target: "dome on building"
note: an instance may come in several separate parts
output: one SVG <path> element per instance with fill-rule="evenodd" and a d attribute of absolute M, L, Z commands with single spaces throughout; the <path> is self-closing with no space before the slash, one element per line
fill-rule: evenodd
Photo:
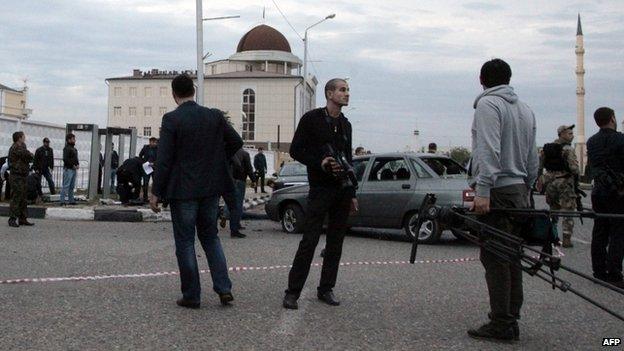
<path fill-rule="evenodd" d="M 286 38 L 277 30 L 267 25 L 262 24 L 255 27 L 248 32 L 241 38 L 237 47 L 237 53 L 248 51 L 281 51 L 291 53 L 291 48 Z"/>

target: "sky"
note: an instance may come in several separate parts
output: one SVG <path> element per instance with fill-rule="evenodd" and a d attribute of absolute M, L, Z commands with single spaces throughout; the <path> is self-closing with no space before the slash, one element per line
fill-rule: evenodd
<path fill-rule="evenodd" d="M 624 1 L 584 1 L 566 0 L 507 2 L 499 1 L 329 0 L 203 0 L 204 17 L 240 15 L 239 19 L 206 22 L 204 28 L 204 49 L 212 54 L 209 59 L 224 59 L 234 53 L 240 37 L 256 25 L 264 23 L 278 29 L 289 40 L 293 53 L 303 59 L 303 33 L 306 27 L 332 13 L 336 16 L 309 31 L 310 71 L 320 82 L 318 106 L 324 105 L 322 87 L 329 78 L 348 77 L 351 90 L 350 106 L 344 109 L 354 128 L 354 146 L 360 145 L 375 152 L 398 151 L 435 141 L 441 148 L 469 145 L 474 98 L 482 91 L 478 78 L 481 65 L 490 58 L 502 58 L 510 64 L 513 72 L 511 83 L 520 98 L 533 108 L 538 122 L 538 145 L 556 138 L 556 126 L 576 123 L 575 41 L 577 14 L 581 14 L 585 42 L 586 136 L 594 134 L 593 111 L 600 106 L 613 107 L 620 122 L 624 105 Z M 22 88 L 24 79 L 28 79 L 30 108 L 34 110 L 31 119 L 62 124 L 69 122 L 107 124 L 107 93 L 106 78 L 130 75 L 133 69 L 196 70 L 195 0 L 4 0 L 0 18 L 0 83 L 15 88 Z M 414 129 L 420 131 L 418 139 L 413 135 Z M 278 7 L 292 25 L 293 29 L 280 13 Z"/>

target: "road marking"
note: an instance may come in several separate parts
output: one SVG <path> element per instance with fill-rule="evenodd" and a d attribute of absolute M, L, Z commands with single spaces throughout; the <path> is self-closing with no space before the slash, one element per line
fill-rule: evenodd
<path fill-rule="evenodd" d="M 124 279 L 167 276 L 180 275 L 178 271 L 166 271 L 162 272 L 102 275 L 84 276 L 58 277 L 30 278 L 24 278 L 0 280 L 0 285 L 7 284 L 41 283 L 58 282 L 64 282 L 68 281 L 72 282 L 101 280 L 114 279 Z M 231 272 L 253 271 L 266 270 L 290 269 L 292 265 L 277 265 L 273 266 L 236 266 L 227 268 Z M 377 265 L 404 265 L 409 264 L 409 261 L 360 261 L 356 262 L 341 262 L 339 266 L 354 266 Z M 418 264 L 433 264 L 456 263 L 461 263 L 477 261 L 479 259 L 472 257 L 467 258 L 423 260 L 415 261 Z M 321 267 L 323 263 L 317 262 L 310 265 L 313 267 Z M 209 270 L 200 270 L 201 274 L 209 273 Z"/>
<path fill-rule="evenodd" d="M 591 243 L 584 240 L 573 237 L 572 240 L 577 242 L 590 245 Z"/>

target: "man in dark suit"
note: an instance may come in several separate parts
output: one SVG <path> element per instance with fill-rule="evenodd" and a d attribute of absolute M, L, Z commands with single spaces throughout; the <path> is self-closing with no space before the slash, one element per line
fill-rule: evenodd
<path fill-rule="evenodd" d="M 55 195 L 55 187 L 52 176 L 51 171 L 53 171 L 54 165 L 54 161 L 53 150 L 50 146 L 50 141 L 46 136 L 43 140 L 43 145 L 36 150 L 34 158 L 34 163 L 33 167 L 35 171 L 45 178 L 49 186 L 50 194 Z"/>
<path fill-rule="evenodd" d="M 144 162 L 149 162 L 150 166 L 154 167 L 157 155 L 158 145 L 158 139 L 152 136 L 149 140 L 149 144 L 144 146 L 140 152 L 139 156 Z M 148 174 L 143 176 L 143 199 L 146 203 L 148 200 L 148 196 L 149 182 L 152 174 Z"/>
<path fill-rule="evenodd" d="M 257 175 L 257 179 L 255 183 L 255 191 L 257 194 L 258 182 L 260 183 L 261 192 L 266 193 L 264 188 L 265 182 L 265 175 L 267 171 L 267 163 L 265 155 L 263 153 L 263 148 L 259 147 L 258 152 L 254 157 L 254 163 L 253 161 L 255 171 Z"/>
<path fill-rule="evenodd" d="M 308 179 L 310 185 L 308 197 L 308 209 L 305 220 L 305 232 L 297 250 L 288 279 L 288 286 L 283 302 L 283 307 L 289 309 L 298 309 L 297 301 L 306 281 L 323 226 L 325 216 L 329 218 L 326 235 L 326 244 L 320 282 L 317 291 L 318 299 L 334 307 L 341 303 L 335 298 L 332 290 L 335 286 L 349 214 L 358 210 L 355 186 L 344 184 L 341 180 L 342 168 L 331 155 L 328 145 L 336 152 L 342 153 L 347 160 L 351 163 L 352 137 L 352 129 L 350 123 L 341 112 L 341 108 L 349 103 L 349 88 L 345 79 L 332 79 L 325 85 L 326 107 L 311 110 L 302 116 L 291 144 L 290 155 L 296 160 L 307 166 Z"/>
<path fill-rule="evenodd" d="M 195 230 L 207 257 L 214 288 L 224 306 L 230 303 L 233 299 L 225 256 L 217 232 L 218 199 L 220 195 L 234 190 L 234 184 L 228 170 L 228 161 L 243 144 L 242 139 L 229 124 L 221 111 L 200 106 L 193 99 L 195 91 L 192 80 L 186 73 L 175 77 L 172 82 L 173 98 L 178 106 L 175 110 L 164 115 L 162 122 L 150 205 L 153 211 L 159 212 L 158 200 L 164 198 L 169 201 L 183 297 L 176 302 L 180 306 L 190 308 L 199 308 L 201 296 L 200 282 L 195 250 Z"/>

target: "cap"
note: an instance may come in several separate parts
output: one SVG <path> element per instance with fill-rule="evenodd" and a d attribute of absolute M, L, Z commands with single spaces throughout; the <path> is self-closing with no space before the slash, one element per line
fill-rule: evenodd
<path fill-rule="evenodd" d="M 562 125 L 557 128 L 557 134 L 560 135 L 563 131 L 571 129 L 574 129 L 575 125 L 574 124 L 572 125 Z"/>

